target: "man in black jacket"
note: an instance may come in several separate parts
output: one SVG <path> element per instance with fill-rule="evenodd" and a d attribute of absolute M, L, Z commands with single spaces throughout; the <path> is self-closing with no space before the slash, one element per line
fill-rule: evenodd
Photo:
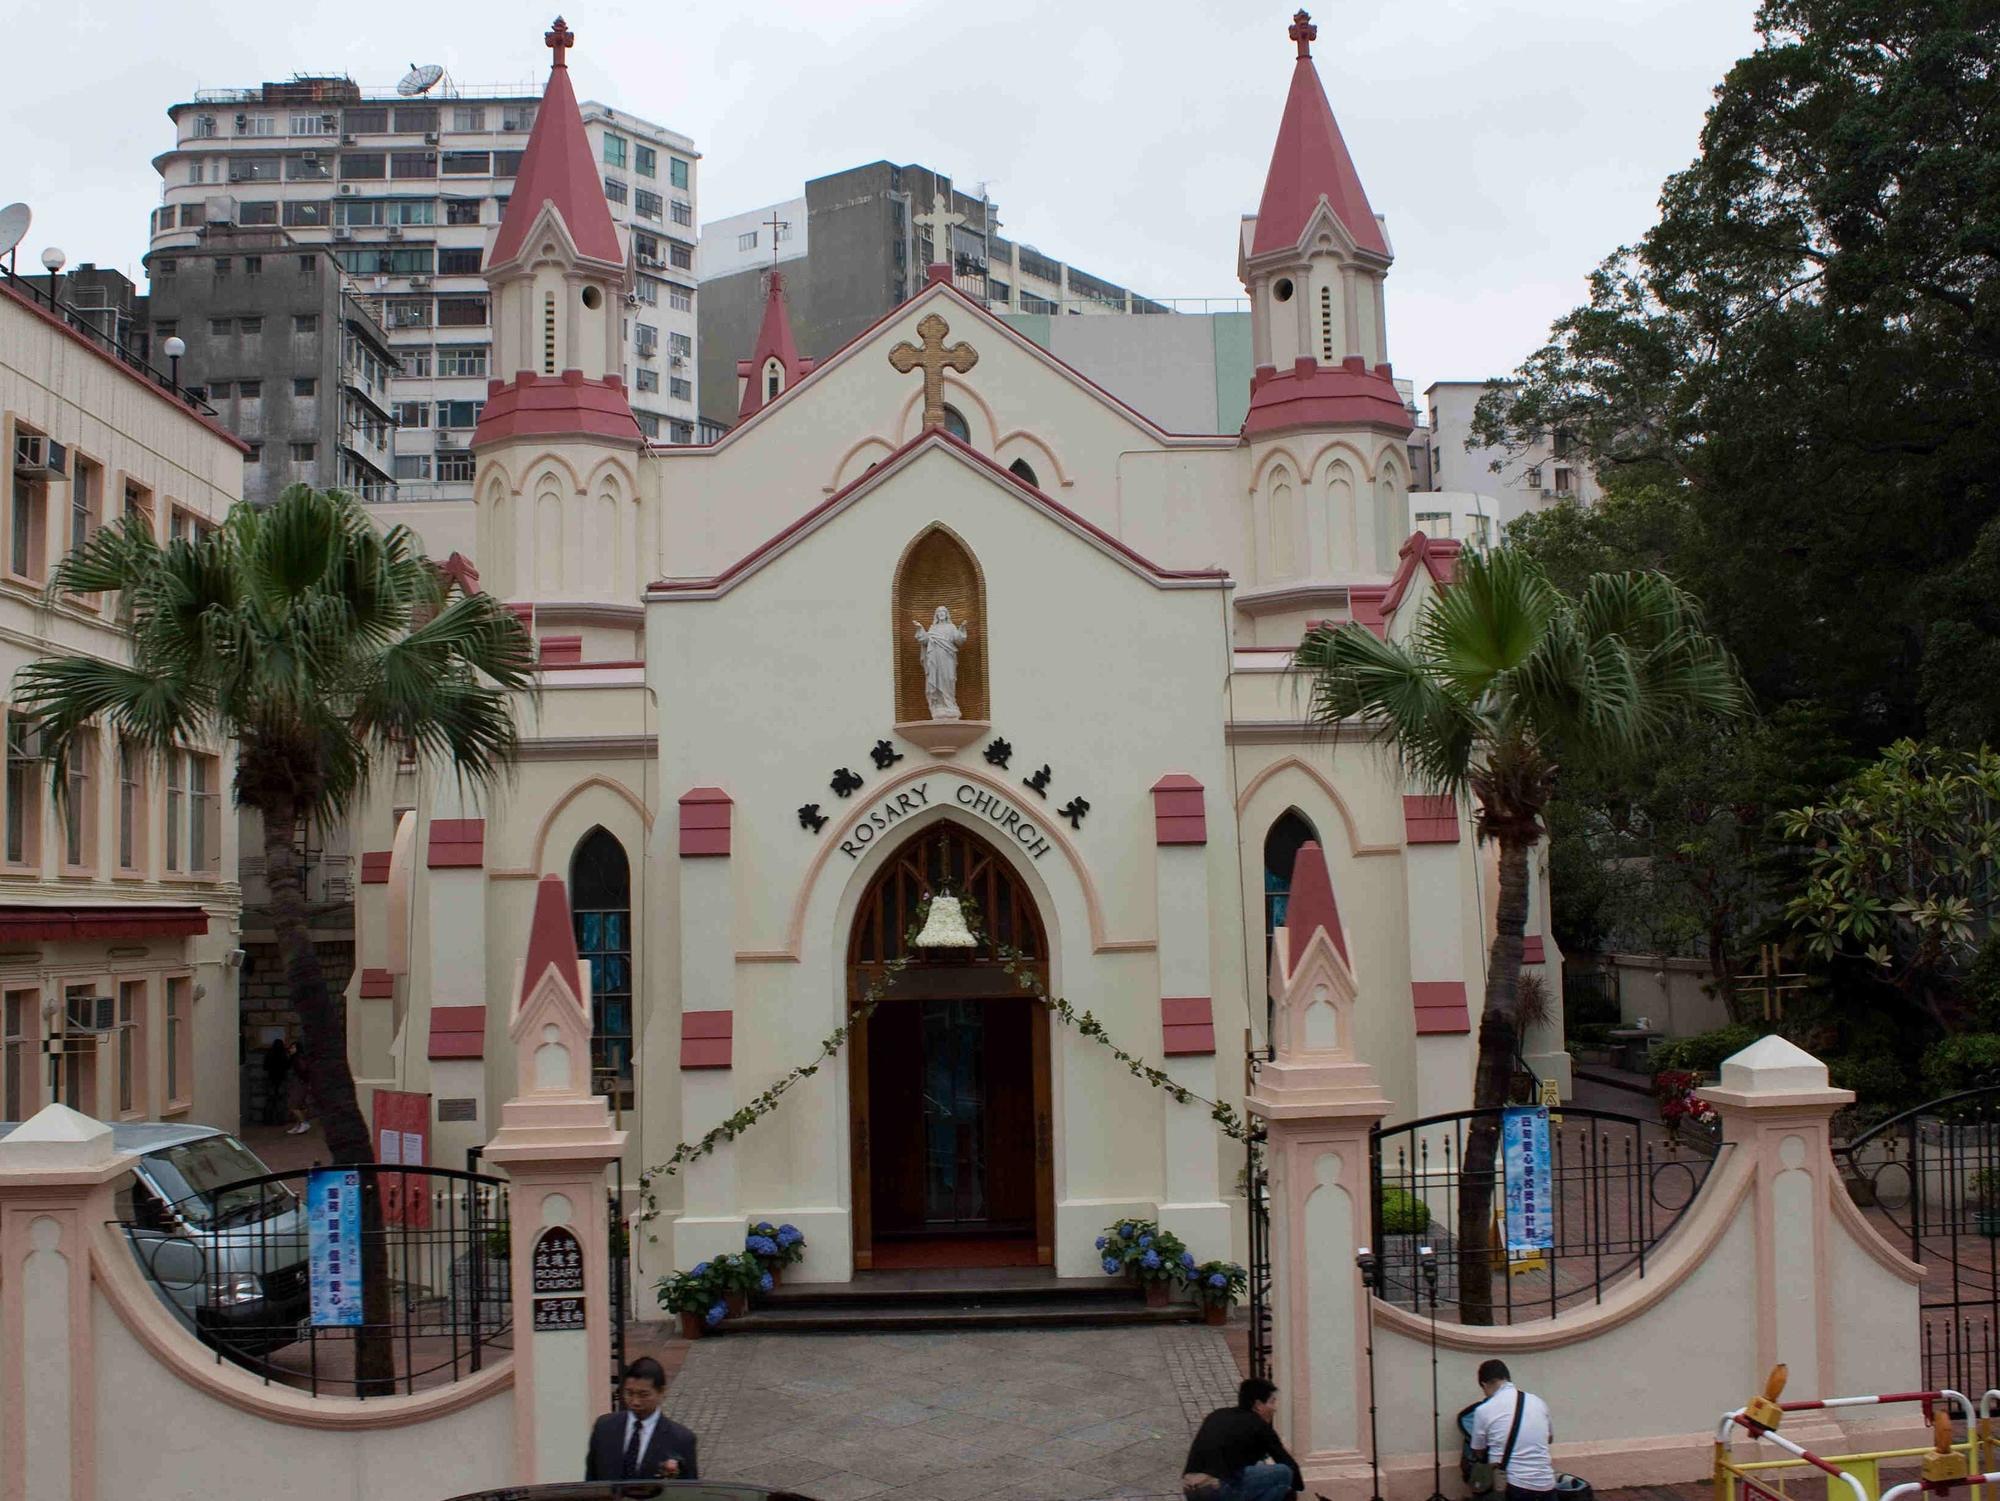
<path fill-rule="evenodd" d="M 689 1429 L 664 1417 L 659 1410 L 666 1381 L 663 1368 L 652 1357 L 640 1357 L 626 1368 L 623 1385 L 624 1410 L 605 1414 L 596 1421 L 588 1443 L 584 1480 L 611 1481 L 669 1478 L 698 1480 L 697 1439 Z"/>
<path fill-rule="evenodd" d="M 1253 1377 L 1240 1383 L 1236 1407 L 1213 1410 L 1204 1420 L 1193 1441 L 1184 1468 L 1183 1489 L 1188 1501 L 1282 1501 L 1303 1488 L 1303 1475 L 1272 1427 L 1277 1387 L 1268 1380 Z"/>

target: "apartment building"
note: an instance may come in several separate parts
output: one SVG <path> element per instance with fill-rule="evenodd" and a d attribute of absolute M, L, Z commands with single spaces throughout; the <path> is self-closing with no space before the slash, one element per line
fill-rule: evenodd
<path fill-rule="evenodd" d="M 481 270 L 485 244 L 506 206 L 539 102 L 539 92 L 438 84 L 428 96 L 365 91 L 347 77 L 302 76 L 251 88 L 206 90 L 169 109 L 175 143 L 154 160 L 162 180 L 162 204 L 153 214 L 148 265 L 217 253 L 206 244 L 212 230 L 280 229 L 296 243 L 328 247 L 352 291 L 386 331 L 397 366 L 389 377 L 395 423 L 389 472 L 403 500 L 471 499 L 470 440 L 491 379 L 511 373 L 491 369 L 491 304 Z M 641 430 L 661 442 L 694 442 L 697 428 L 695 229 L 699 154 L 689 138 L 606 104 L 587 102 L 580 107 L 614 219 L 623 226 L 631 266 L 626 292 L 624 374 Z"/>
<path fill-rule="evenodd" d="M 0 1119 L 23 1120 L 54 1098 L 105 1121 L 165 1118 L 237 1126 L 238 830 L 226 807 L 235 754 L 228 741 L 191 741 L 164 758 L 148 756 L 107 723 L 90 732 L 68 771 L 67 800 L 56 803 L 35 722 L 4 704 L 4 788 L 0 788 Z M 129 640 L 102 598 L 47 594 L 52 568 L 104 524 L 139 515 L 162 542 L 216 526 L 240 494 L 245 445 L 104 329 L 106 302 L 72 308 L 41 285 L 0 273 L 0 451 L 9 463 L 0 576 L 0 685 L 11 685 L 27 662 L 55 653 L 127 660 Z"/>
<path fill-rule="evenodd" d="M 254 504 L 268 504 L 293 483 L 344 489 L 373 502 L 393 499 L 398 404 L 390 388 L 401 367 L 387 334 L 351 286 L 331 246 L 295 243 L 282 228 L 251 228 L 215 222 L 203 227 L 200 252 L 157 251 L 148 258 L 152 289 L 148 310 L 156 342 L 177 336 L 186 347 L 178 366 L 179 381 L 211 404 L 223 422 L 248 444 L 242 493 Z"/>
<path fill-rule="evenodd" d="M 1429 384 L 1424 393 L 1428 417 L 1430 460 L 1428 489 L 1484 498 L 1483 506 L 1437 506 L 1429 509 L 1490 517 L 1495 528 L 1503 530 L 1515 517 L 1563 503 L 1594 504 L 1601 492 L 1593 473 L 1562 432 L 1547 433 L 1520 451 L 1475 444 L 1469 448 L 1475 410 L 1489 383 L 1482 381 L 1445 381 Z"/>
<path fill-rule="evenodd" d="M 1164 313 L 1168 307 L 1001 234 L 998 204 L 956 189 L 949 176 L 924 166 L 877 161 L 808 181 L 801 196 L 703 224 L 700 243 L 702 414 L 719 425 L 733 423 L 737 414 L 736 361 L 748 357 L 764 313 L 763 277 L 774 265 L 784 273 L 794 337 L 804 356 L 822 359 L 919 290 L 930 263 L 950 262 L 958 288 L 998 313 L 1049 314 Z"/>

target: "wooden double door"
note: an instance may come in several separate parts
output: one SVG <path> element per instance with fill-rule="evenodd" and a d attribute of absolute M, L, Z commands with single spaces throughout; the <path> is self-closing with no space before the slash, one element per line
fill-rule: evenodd
<path fill-rule="evenodd" d="M 1042 1004 L 1003 968 L 1003 952 L 1018 955 L 1034 978 L 1034 993 L 1045 992 L 1046 954 L 1040 917 L 1011 867 L 977 833 L 943 822 L 908 840 L 870 886 L 858 912 L 849 952 L 849 1005 L 856 1006 L 904 949 L 924 899 L 939 891 L 970 901 L 984 943 L 970 951 L 918 951 L 849 1044 L 856 1267 L 1053 1264 L 1053 1193 L 1048 1016 Z"/>

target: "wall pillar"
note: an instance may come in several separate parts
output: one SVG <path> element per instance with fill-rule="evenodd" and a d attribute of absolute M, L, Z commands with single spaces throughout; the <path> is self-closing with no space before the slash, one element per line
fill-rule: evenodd
<path fill-rule="evenodd" d="M 106 1214 L 104 1185 L 122 1169 L 108 1126 L 59 1104 L 50 1104 L 0 1143 L 0 1501 L 95 1501 L 98 1402 L 92 1365 L 90 1232 Z"/>
<path fill-rule="evenodd" d="M 589 972 L 577 959 L 570 909 L 562 879 L 547 875 L 541 880 L 510 1028 L 517 1068 L 516 1095 L 501 1108 L 501 1127 L 486 1148 L 485 1161 L 504 1169 L 512 1185 L 510 1198 L 515 1370 L 515 1475 L 521 1484 L 575 1479 L 591 1422 L 610 1406 L 609 1218 L 605 1171 L 622 1153 L 627 1134 L 615 1129 L 604 1099 L 591 1093 Z M 579 1252 L 582 1290 L 536 1293 L 537 1251 L 573 1245 Z"/>
<path fill-rule="evenodd" d="M 1461 814 L 1453 798 L 1410 795 L 1403 798 L 1406 831 L 1404 861 L 1407 902 L 1412 1007 L 1415 1033 L 1416 1098 L 1408 1114 L 1417 1119 L 1467 1108 L 1471 1102 L 1475 1049 L 1468 984 L 1478 976 L 1466 965 L 1466 923 L 1476 917 L 1466 911 L 1465 853 L 1461 843 Z M 1473 931 L 1483 934 L 1483 922 Z"/>
<path fill-rule="evenodd" d="M 1538 975 L 1547 989 L 1549 1001 L 1547 1018 L 1539 1025 L 1528 1029 L 1522 1040 L 1523 1057 L 1538 1079 L 1555 1081 L 1561 1099 L 1571 1098 L 1573 1081 L 1571 1058 L 1565 1048 L 1562 1001 L 1562 957 L 1550 928 L 1547 843 L 1536 846 L 1529 854 L 1529 913 L 1524 936 L 1523 973 Z"/>
<path fill-rule="evenodd" d="M 1259 1069 L 1247 1104 L 1266 1124 L 1271 1196 L 1274 1377 L 1280 1389 L 1281 1430 L 1304 1472 L 1308 1490 L 1367 1479 L 1368 1378 L 1364 1354 L 1371 1300 L 1354 1262 L 1369 1233 L 1369 1133 L 1388 1108 L 1371 1068 L 1354 1054 L 1351 1026 L 1357 991 L 1322 849 L 1310 841 L 1301 847 L 1290 882 L 1286 924 L 1274 933 L 1274 1018 L 1271 1059 Z"/>
<path fill-rule="evenodd" d="M 1208 1100 L 1217 1097 L 1217 1062 L 1212 1014 L 1205 801 L 1201 782 L 1178 772 L 1161 778 L 1153 787 L 1157 845 L 1155 867 L 1159 975 L 1165 1071 L 1181 1086 Z M 1220 1142 L 1206 1112 L 1160 1095 L 1166 1180 L 1158 1217 L 1162 1227 L 1179 1235 L 1199 1261 L 1227 1256 L 1232 1240 L 1231 1212 L 1221 1199 Z"/>
<path fill-rule="evenodd" d="M 733 1075 L 734 909 L 731 873 L 732 799 L 718 787 L 695 787 L 680 798 L 680 991 L 682 1010 L 681 1140 L 695 1141 L 736 1110 Z M 682 1208 L 673 1228 L 672 1263 L 681 1267 L 742 1249 L 744 1226 L 733 1151 L 727 1144 L 682 1169 Z"/>
<path fill-rule="evenodd" d="M 1723 1062 L 1718 1085 L 1699 1091 L 1718 1109 L 1731 1150 L 1748 1156 L 1756 1170 L 1754 1195 L 1756 1372 L 1782 1361 L 1791 1369 L 1790 1396 L 1841 1396 L 1836 1375 L 1835 1308 L 1831 1265 L 1833 1218 L 1847 1197 L 1830 1152 L 1830 1115 L 1856 1098 L 1852 1091 L 1829 1087 L 1827 1066 L 1789 1041 L 1772 1034 Z M 1882 1390 L 1897 1390 L 1905 1373 L 1884 1369 Z"/>

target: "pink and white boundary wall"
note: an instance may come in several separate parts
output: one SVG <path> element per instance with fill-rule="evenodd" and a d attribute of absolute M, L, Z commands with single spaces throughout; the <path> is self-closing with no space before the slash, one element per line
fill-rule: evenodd
<path fill-rule="evenodd" d="M 514 1354 L 459 1382 L 421 1394 L 373 1399 L 313 1398 L 217 1362 L 162 1306 L 115 1226 L 114 1186 L 130 1162 L 113 1148 L 111 1128 L 55 1103 L 0 1142 L 0 1501 L 107 1501 L 135 1495 L 154 1501 L 421 1501 L 528 1481 L 579 1479 L 590 1421 L 607 1405 L 610 1340 L 603 1171 L 623 1146 L 601 1099 L 589 1094 L 587 974 L 578 964 L 563 885 L 552 876 L 543 880 L 512 1022 L 521 1077 L 486 1157 L 513 1178 Z M 529 1272 L 534 1238 L 550 1225 L 567 1225 L 586 1251 L 585 1329 L 534 1334 Z"/>
<path fill-rule="evenodd" d="M 1702 1092 L 1722 1114 L 1726 1144 L 1696 1202 L 1646 1261 L 1646 1276 L 1617 1283 L 1597 1305 L 1510 1327 L 1438 1326 L 1439 1434 L 1449 1493 L 1457 1494 L 1455 1412 L 1478 1397 L 1475 1369 L 1490 1356 L 1506 1360 L 1518 1385 L 1545 1397 L 1553 1411 L 1557 1465 L 1605 1488 L 1698 1480 L 1711 1473 L 1715 1411 L 1758 1391 L 1773 1364 L 1788 1362 L 1796 1398 L 1916 1388 L 1920 1383 L 1918 1287 L 1924 1272 L 1881 1238 L 1847 1196 L 1829 1151 L 1828 1120 L 1853 1094 L 1829 1087 L 1825 1065 L 1789 1042 L 1770 1035 L 1725 1062 L 1718 1086 Z M 1275 1060 L 1262 1068 L 1249 1104 L 1269 1122 L 1277 1381 L 1281 1388 L 1280 1425 L 1313 1488 L 1336 1500 L 1369 1495 L 1367 1334 L 1372 1311 L 1383 1493 L 1393 1501 L 1425 1497 L 1433 1487 L 1429 1321 L 1369 1298 L 1354 1262 L 1368 1235 L 1368 1133 L 1387 1106 L 1349 1043 L 1352 1008 L 1369 1003 L 1368 978 L 1350 970 L 1321 851 L 1309 844 L 1300 853 L 1288 920 L 1276 943 Z M 1865 1447 L 1927 1442 L 1921 1423 L 1884 1408 L 1833 1408 L 1787 1426 L 1787 1432 L 1826 1453 L 1866 1436 Z"/>

